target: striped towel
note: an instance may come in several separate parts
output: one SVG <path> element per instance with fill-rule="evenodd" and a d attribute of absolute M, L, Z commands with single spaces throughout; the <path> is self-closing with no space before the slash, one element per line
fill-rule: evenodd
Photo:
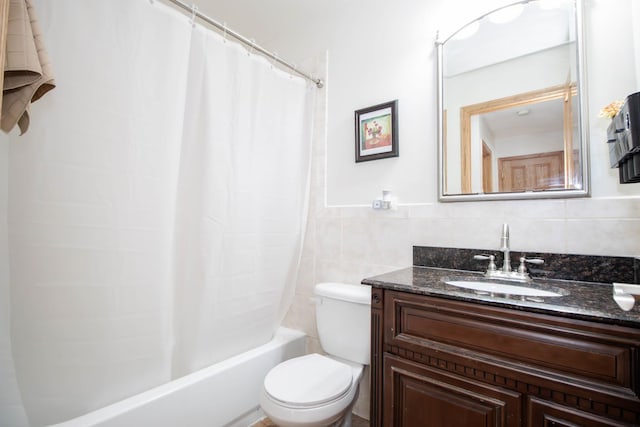
<path fill-rule="evenodd" d="M 17 123 L 22 134 L 27 131 L 30 122 L 29 105 L 37 100 L 50 90 L 55 87 L 55 83 L 50 62 L 44 46 L 43 37 L 35 13 L 34 5 L 32 0 L 11 0 L 9 8 L 2 108 L 2 114 L 0 126 L 5 132 L 9 132 Z"/>

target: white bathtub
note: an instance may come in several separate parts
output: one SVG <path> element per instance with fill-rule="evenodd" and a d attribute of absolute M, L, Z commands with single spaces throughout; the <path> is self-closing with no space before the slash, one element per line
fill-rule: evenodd
<path fill-rule="evenodd" d="M 305 336 L 302 332 L 280 327 L 272 340 L 261 346 L 193 373 L 108 406 L 82 416 L 55 425 L 50 427 L 87 427 L 91 426 L 110 427 L 176 427 L 247 427 L 262 416 L 259 406 L 259 394 L 265 376 L 270 369 L 279 363 L 290 358 L 303 355 L 305 350 Z"/>

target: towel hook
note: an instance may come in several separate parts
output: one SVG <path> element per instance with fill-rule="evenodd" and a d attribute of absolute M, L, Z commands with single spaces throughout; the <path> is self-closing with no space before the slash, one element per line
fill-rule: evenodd
<path fill-rule="evenodd" d="M 196 19 L 198 10 L 198 6 L 194 3 L 191 6 L 191 15 L 190 22 L 193 28 L 196 24 Z"/>

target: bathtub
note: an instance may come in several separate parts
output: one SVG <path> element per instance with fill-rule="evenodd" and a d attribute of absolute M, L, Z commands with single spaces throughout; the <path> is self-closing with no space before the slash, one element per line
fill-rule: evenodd
<path fill-rule="evenodd" d="M 259 408 L 259 394 L 265 376 L 270 369 L 286 359 L 303 355 L 305 351 L 305 336 L 302 332 L 280 327 L 271 341 L 261 346 L 147 391 L 84 415 L 50 427 L 139 427 L 143 426 L 166 427 L 184 426 L 189 427 L 247 427 L 263 416 Z"/>

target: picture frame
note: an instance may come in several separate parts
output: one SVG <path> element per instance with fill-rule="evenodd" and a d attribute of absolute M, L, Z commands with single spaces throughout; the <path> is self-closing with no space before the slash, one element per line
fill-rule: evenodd
<path fill-rule="evenodd" d="M 355 163 L 399 156 L 398 135 L 398 100 L 388 102 L 361 109 L 355 111 Z"/>

